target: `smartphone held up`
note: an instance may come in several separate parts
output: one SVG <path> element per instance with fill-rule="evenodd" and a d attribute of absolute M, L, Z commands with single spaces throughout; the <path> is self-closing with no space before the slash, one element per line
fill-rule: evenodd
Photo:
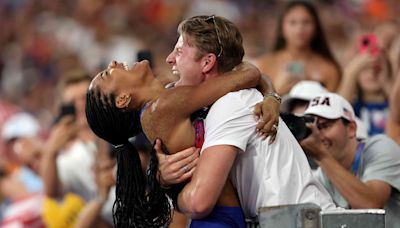
<path fill-rule="evenodd" d="M 378 43 L 377 38 L 375 34 L 366 34 L 361 37 L 359 43 L 359 53 L 368 53 L 373 56 L 378 56 L 380 52 L 380 49 Z"/>
<path fill-rule="evenodd" d="M 75 119 L 76 115 L 76 110 L 74 104 L 70 103 L 66 103 L 68 104 L 62 104 L 59 109 L 59 113 L 57 117 L 55 119 L 53 123 L 53 124 L 57 124 L 62 118 L 69 115 L 74 117 Z"/>

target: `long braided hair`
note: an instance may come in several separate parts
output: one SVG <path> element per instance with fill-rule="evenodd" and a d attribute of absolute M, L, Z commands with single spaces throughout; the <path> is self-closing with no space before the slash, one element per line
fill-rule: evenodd
<path fill-rule="evenodd" d="M 138 151 L 127 139 L 141 133 L 140 117 L 138 112 L 134 110 L 124 109 L 117 108 L 115 104 L 115 94 L 104 94 L 97 88 L 92 88 L 87 92 L 86 101 L 86 116 L 90 127 L 97 136 L 107 141 L 115 146 L 115 152 L 117 156 L 117 163 L 118 167 L 116 185 L 116 200 L 113 206 L 113 219 L 116 227 L 166 227 L 170 223 L 172 214 L 172 207 L 169 200 L 157 179 L 158 169 L 158 162 L 154 149 L 150 155 L 150 160 L 146 172 L 143 172 Z"/>

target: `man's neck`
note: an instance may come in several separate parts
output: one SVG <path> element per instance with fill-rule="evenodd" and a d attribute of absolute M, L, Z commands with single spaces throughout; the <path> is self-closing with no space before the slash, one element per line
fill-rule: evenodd
<path fill-rule="evenodd" d="M 142 88 L 142 94 L 139 98 L 139 94 L 140 93 L 136 94 L 138 100 L 142 101 L 141 102 L 138 107 L 134 107 L 140 109 L 144 107 L 147 103 L 151 103 L 156 101 L 160 96 L 163 91 L 167 89 L 156 79 L 154 81 L 147 86 Z"/>
<path fill-rule="evenodd" d="M 204 80 L 208 80 L 209 78 L 213 78 L 218 76 L 222 74 L 222 72 L 221 74 L 218 70 L 218 67 L 213 67 L 213 69 L 208 72 L 204 73 L 203 72 L 204 78 Z"/>
<path fill-rule="evenodd" d="M 342 165 L 344 167 L 348 170 L 350 170 L 352 166 L 357 150 L 358 145 L 358 141 L 354 138 L 355 139 L 351 139 L 347 147 L 347 148 L 343 149 L 346 151 L 346 155 L 343 159 L 342 161 L 339 161 Z"/>

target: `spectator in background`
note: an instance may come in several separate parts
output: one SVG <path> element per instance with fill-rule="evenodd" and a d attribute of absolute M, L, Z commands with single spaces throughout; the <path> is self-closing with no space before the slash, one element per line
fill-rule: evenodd
<path fill-rule="evenodd" d="M 4 124 L 1 133 L 1 140 L 4 140 L 7 150 L 2 156 L 0 167 L 0 194 L 2 197 L 1 201 L 0 222 L 1 227 L 26 227 L 42 226 L 43 222 L 41 216 L 42 211 L 40 209 L 43 202 L 42 193 L 42 183 L 41 178 L 37 175 L 42 149 L 41 140 L 39 137 L 40 128 L 36 119 L 28 113 L 21 113 L 13 114 Z"/>
<path fill-rule="evenodd" d="M 286 94 L 298 81 L 306 79 L 318 81 L 330 91 L 335 91 L 339 85 L 340 77 L 340 68 L 333 56 L 328 45 L 316 10 L 312 4 L 306 1 L 290 1 L 285 7 L 279 19 L 277 29 L 275 45 L 272 52 L 259 57 L 256 62 L 262 72 L 271 77 L 276 90 L 280 94 Z"/>
<path fill-rule="evenodd" d="M 349 102 L 339 95 L 330 93 L 314 97 L 304 114 L 312 115 L 316 118 L 315 123 L 307 126 L 312 130 L 312 134 L 301 142 L 302 146 L 308 154 L 314 158 L 320 166 L 315 174 L 331 195 L 337 206 L 344 208 L 358 209 L 363 208 L 384 208 L 386 211 L 386 228 L 394 228 L 400 226 L 400 178 L 400 147 L 395 142 L 385 135 L 379 135 L 359 141 L 356 138 L 356 131 L 357 127 L 353 109 Z"/>
<path fill-rule="evenodd" d="M 389 121 L 387 122 L 386 129 L 387 134 L 391 137 L 399 144 L 400 144 L 400 71 L 398 71 L 397 74 L 393 88 L 393 89 L 390 96 L 389 109 L 390 110 Z"/>
<path fill-rule="evenodd" d="M 338 91 L 339 94 L 352 103 L 356 115 L 361 119 L 368 130 L 370 136 L 382 133 L 385 131 L 385 127 L 388 116 L 390 91 L 393 84 L 393 81 L 391 67 L 389 61 L 384 52 L 379 50 L 373 35 L 362 39 L 369 39 L 370 44 L 366 51 L 362 51 L 363 40 L 360 41 L 360 48 L 359 52 L 348 65 L 345 69 L 343 78 Z"/>
<path fill-rule="evenodd" d="M 317 94 L 329 93 L 319 82 L 305 80 L 298 83 L 290 90 L 289 94 L 282 98 L 281 110 L 281 114 L 293 114 L 300 115 L 304 113 L 308 106 L 311 99 L 315 97 L 316 93 Z M 357 139 L 363 139 L 367 138 L 368 134 L 366 127 L 358 117 L 355 118 L 357 125 Z"/>
<path fill-rule="evenodd" d="M 0 167 L 0 194 L 3 198 L 0 206 L 0 227 L 43 227 L 44 225 L 42 218 L 42 207 L 43 199 L 42 195 L 38 193 L 32 194 L 27 188 L 24 183 L 11 172 L 4 167 Z"/>
<path fill-rule="evenodd" d="M 280 112 L 283 113 L 290 114 L 288 113 L 295 114 L 301 114 L 305 111 L 308 106 L 309 101 L 316 95 L 314 94 L 319 94 L 328 92 L 319 82 L 313 81 L 305 80 L 299 82 L 293 86 L 288 95 L 283 96 L 282 99 L 281 109 Z"/>
<path fill-rule="evenodd" d="M 2 140 L 4 140 L 7 148 L 9 148 L 6 155 L 8 164 L 11 168 L 11 171 L 15 177 L 19 179 L 24 185 L 28 192 L 33 193 L 41 192 L 43 187 L 41 178 L 39 176 L 39 170 L 43 147 L 42 140 L 39 136 L 40 128 L 38 121 L 30 114 L 21 112 L 14 115 L 5 122 L 2 131 Z"/>
<path fill-rule="evenodd" d="M 44 185 L 44 192 L 47 197 L 57 200 L 62 198 L 66 193 L 70 192 L 80 196 L 86 203 L 97 196 L 96 184 L 92 168 L 95 160 L 98 147 L 95 141 L 96 137 L 91 131 L 87 123 L 85 115 L 85 98 L 91 79 L 88 75 L 81 71 L 73 71 L 60 82 L 59 88 L 59 92 L 63 104 L 72 104 L 75 108 L 75 114 L 61 118 L 59 122 L 54 125 L 47 143 L 43 157 L 41 168 Z M 102 208 L 101 222 L 112 224 L 112 203 L 106 203 L 107 206 Z M 108 200 L 113 203 L 114 198 L 111 190 Z"/>
<path fill-rule="evenodd" d="M 43 140 L 40 135 L 41 129 L 38 122 L 35 117 L 27 113 L 21 112 L 14 115 L 6 121 L 3 127 L 2 132 L 2 138 L 6 144 L 9 149 L 8 153 L 11 153 L 14 158 L 18 164 L 28 168 L 37 175 L 39 175 L 40 163 L 42 154 L 43 146 Z"/>
<path fill-rule="evenodd" d="M 108 227 L 111 225 L 106 223 L 101 219 L 101 215 L 103 208 L 106 204 L 110 195 L 110 191 L 115 184 L 115 159 L 111 155 L 111 148 L 108 143 L 100 139 L 99 145 L 101 145 L 97 153 L 96 160 L 93 168 L 94 168 L 95 181 L 97 186 L 98 192 L 97 196 L 89 201 L 85 208 L 81 212 L 77 221 L 74 227 L 79 228 L 86 228 L 91 227 L 95 228 L 102 227 Z"/>
<path fill-rule="evenodd" d="M 0 134 L 4 123 L 8 118 L 14 114 L 19 111 L 19 108 L 14 104 L 8 100 L 3 92 L 0 92 Z M 1 157 L 5 156 L 6 151 L 4 139 L 3 141 L 1 138 L 0 143 L 0 155 Z"/>

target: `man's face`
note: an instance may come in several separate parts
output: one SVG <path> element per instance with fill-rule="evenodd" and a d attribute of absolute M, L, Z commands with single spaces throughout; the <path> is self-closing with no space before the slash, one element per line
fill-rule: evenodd
<path fill-rule="evenodd" d="M 202 69 L 201 60 L 196 58 L 197 49 L 188 45 L 188 43 L 184 40 L 182 34 L 178 40 L 173 51 L 170 53 L 166 59 L 166 62 L 171 65 L 173 74 L 177 74 L 180 78 L 176 85 L 176 86 L 185 85 L 196 85 L 204 81 L 205 77 L 203 74 Z"/>
<path fill-rule="evenodd" d="M 346 149 L 351 139 L 352 129 L 350 129 L 350 125 L 345 125 L 341 119 L 326 119 L 321 117 L 317 117 L 316 125 L 319 130 L 320 134 L 320 138 L 323 144 L 332 154 L 337 160 L 343 160 L 346 155 L 347 150 Z"/>
<path fill-rule="evenodd" d="M 89 81 L 83 81 L 69 85 L 66 86 L 63 93 L 63 102 L 67 103 L 71 103 L 75 105 L 76 115 L 76 120 L 80 127 L 81 126 L 87 126 L 85 111 L 86 95 L 86 93 L 90 83 Z"/>

